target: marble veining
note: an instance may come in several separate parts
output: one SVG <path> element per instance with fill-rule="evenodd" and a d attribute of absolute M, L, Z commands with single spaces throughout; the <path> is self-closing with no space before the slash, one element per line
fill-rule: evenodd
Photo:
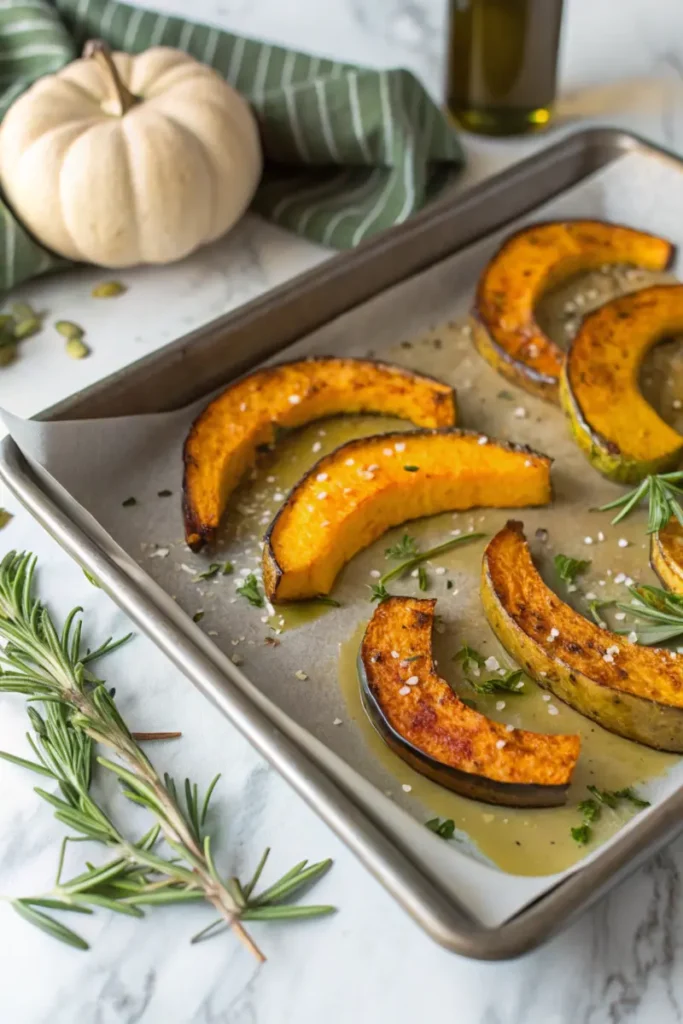
<path fill-rule="evenodd" d="M 141 922 L 100 912 L 81 926 L 94 948 L 87 954 L 72 952 L 30 928 L 0 901 L 0 1021 L 4 1024 L 341 1024 L 370 1021 L 456 1020 L 461 1024 L 672 1024 L 683 1018 L 683 910 L 681 898 L 682 836 L 542 949 L 514 963 L 482 964 L 458 959 L 430 942 L 292 791 L 143 638 L 110 664 L 128 712 L 147 727 L 183 724 L 183 743 L 155 753 L 170 769 L 208 779 L 217 769 L 224 772 L 217 803 L 222 867 L 242 871 L 254 865 L 264 845 L 273 845 L 273 876 L 301 858 L 335 857 L 335 868 L 316 891 L 316 899 L 340 905 L 335 918 L 283 928 L 253 928 L 270 959 L 260 970 L 229 935 L 191 947 L 187 938 L 208 921 L 204 908 L 161 909 Z M 89 302 L 90 287 L 106 275 L 86 268 L 26 286 L 20 296 L 49 311 L 50 319 L 69 318 L 85 325 L 94 356 L 72 364 L 49 331 L 25 344 L 19 362 L 0 372 L 0 403 L 18 414 L 30 415 L 325 259 L 329 253 L 249 216 L 230 236 L 174 267 L 144 269 L 120 275 L 130 289 L 114 306 Z M 556 126 L 544 138 L 499 141 L 466 139 L 469 162 L 459 181 L 461 189 L 521 158 L 581 123 L 618 124 L 683 153 L 683 7 L 678 0 L 568 0 L 561 66 L 562 93 Z M 291 0 L 194 0 L 192 15 L 242 33 L 369 65 L 405 65 L 421 77 L 435 97 L 443 93 L 444 0 Z M 0 894 L 38 892 L 51 885 L 61 829 L 31 791 L 35 781 L 13 765 L 0 762 Z M 39 551 L 45 588 L 60 606 L 84 600 L 100 634 L 125 630 L 125 619 L 102 594 L 90 590 L 77 568 L 10 498 L 2 497 L 17 515 L 2 535 L 3 545 Z M 18 697 L 0 697 L 0 748 L 23 752 L 24 712 Z M 174 13 L 187 12 L 187 0 L 148 0 L 148 5 Z"/>

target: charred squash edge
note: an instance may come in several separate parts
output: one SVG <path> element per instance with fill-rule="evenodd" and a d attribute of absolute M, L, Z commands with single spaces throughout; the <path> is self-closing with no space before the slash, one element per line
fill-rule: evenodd
<path fill-rule="evenodd" d="M 490 332 L 480 309 L 484 278 L 489 265 L 500 257 L 509 246 L 521 235 L 534 228 L 581 222 L 593 223 L 638 231 L 628 226 L 594 218 L 577 218 L 558 220 L 547 220 L 534 222 L 519 229 L 504 239 L 482 272 L 476 290 L 474 303 L 470 313 L 470 320 L 475 346 L 485 360 L 512 383 L 549 402 L 559 404 L 559 387 L 560 377 L 542 373 L 509 353 L 498 343 Z M 670 248 L 666 262 L 661 268 L 661 272 L 671 269 L 676 259 L 677 249 L 676 245 L 663 238 Z M 560 366 L 564 363 L 565 351 L 546 335 L 551 348 L 556 352 Z"/>
<path fill-rule="evenodd" d="M 304 486 L 310 477 L 317 474 L 322 463 L 344 451 L 349 452 L 362 445 L 382 439 L 388 442 L 405 438 L 406 432 L 392 432 L 384 434 L 375 435 L 354 439 L 337 447 L 317 461 L 292 488 L 264 534 L 263 563 L 263 574 L 265 590 L 270 601 L 277 601 L 278 584 L 284 573 L 274 553 L 271 541 L 273 532 L 279 520 L 300 489 Z M 443 428 L 439 429 L 420 429 L 409 432 L 408 437 L 439 435 L 452 435 L 476 437 L 482 436 L 479 432 L 455 428 Z M 490 438 L 497 446 L 522 454 L 528 454 L 546 460 L 550 466 L 554 462 L 552 458 L 527 445 Z"/>
<path fill-rule="evenodd" d="M 679 447 L 662 457 L 649 461 L 635 460 L 623 454 L 618 444 L 606 438 L 589 424 L 569 380 L 569 361 L 565 359 L 560 378 L 560 404 L 567 417 L 572 437 L 596 470 L 609 479 L 623 484 L 638 484 L 648 475 L 665 472 L 677 468 L 683 456 L 683 435 Z M 606 305 L 620 301 L 629 296 L 619 296 L 584 317 L 579 333 L 590 327 L 593 317 L 604 314 Z M 668 285 L 656 285 L 655 288 L 682 287 L 680 283 Z M 647 288 L 630 294 L 635 298 Z"/>
<path fill-rule="evenodd" d="M 289 360 L 274 364 L 270 367 L 261 367 L 232 381 L 207 403 L 192 423 L 183 445 L 182 508 L 186 542 L 192 551 L 197 552 L 214 541 L 217 530 L 202 523 L 198 518 L 193 504 L 187 479 L 187 469 L 190 464 L 195 465 L 197 461 L 189 453 L 188 448 L 207 409 L 229 389 L 263 373 L 267 370 L 307 363 L 315 363 L 338 359 L 347 362 L 369 363 L 379 368 L 402 374 L 407 378 L 416 378 L 433 382 L 441 387 L 449 389 L 452 408 L 452 421 L 454 425 L 457 420 L 457 411 L 456 390 L 432 375 L 380 360 L 357 357 L 317 356 L 303 359 Z M 307 422 L 319 421 L 327 417 L 318 417 Z M 225 506 L 221 511 L 221 518 L 225 511 Z M 377 412 L 378 416 L 385 413 Z M 363 415 L 373 415 L 368 412 Z"/>
<path fill-rule="evenodd" d="M 655 742 L 654 735 L 643 725 L 630 730 L 618 726 L 615 718 L 584 710 L 576 704 L 566 700 L 549 671 L 543 677 L 528 656 L 520 659 L 513 648 L 512 638 L 516 635 L 522 635 L 530 645 L 536 645 L 536 641 L 518 625 L 501 600 L 491 580 L 488 563 L 489 548 L 505 530 L 512 530 L 519 534 L 527 545 L 522 522 L 510 519 L 505 527 L 490 541 L 484 553 L 482 564 L 481 595 L 483 608 L 491 629 L 508 652 L 541 687 L 548 690 L 579 713 L 611 732 L 650 748 L 672 753 L 683 753 L 683 708 L 665 704 L 599 683 L 573 668 L 566 660 L 562 660 L 561 673 L 570 682 L 575 683 L 578 674 L 587 682 L 587 693 L 594 689 L 601 693 L 612 694 L 611 706 L 624 706 L 634 713 L 640 711 L 655 712 L 658 722 L 666 725 L 668 737 L 666 742 Z M 601 630 L 601 634 L 624 647 L 625 641 L 624 637 Z M 498 626 L 495 621 L 497 616 L 501 621 Z M 541 656 L 546 660 L 547 656 L 542 650 Z M 539 575 L 543 588 L 547 587 Z"/>
<path fill-rule="evenodd" d="M 359 677 L 362 704 L 374 728 L 394 753 L 416 771 L 438 784 L 470 799 L 501 806 L 537 808 L 565 805 L 570 782 L 560 785 L 545 785 L 537 783 L 506 783 L 477 774 L 469 773 L 438 761 L 405 739 L 388 721 L 378 700 L 372 691 L 363 657 L 363 650 L 372 620 L 370 620 L 364 633 L 357 658 L 357 670 Z M 430 671 L 438 676 L 430 649 Z M 430 600 L 433 609 L 437 600 Z M 400 597 L 391 600 L 401 601 Z"/>

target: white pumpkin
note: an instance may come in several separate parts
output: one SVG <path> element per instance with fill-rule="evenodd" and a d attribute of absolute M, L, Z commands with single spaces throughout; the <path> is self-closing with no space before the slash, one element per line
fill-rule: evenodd
<path fill-rule="evenodd" d="M 65 257 L 113 268 L 175 261 L 224 234 L 243 214 L 260 179 L 262 160 L 258 129 L 247 102 L 212 69 L 175 49 L 158 46 L 136 56 L 118 52 L 111 54 L 104 43 L 89 43 L 88 56 L 37 82 L 11 106 L 0 129 L 0 181 L 8 202 L 26 227 L 48 248 Z"/>

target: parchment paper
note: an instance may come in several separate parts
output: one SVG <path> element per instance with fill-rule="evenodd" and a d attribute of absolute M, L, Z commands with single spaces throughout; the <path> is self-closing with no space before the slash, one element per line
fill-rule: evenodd
<path fill-rule="evenodd" d="M 277 479 L 271 487 L 263 473 L 234 499 L 238 509 L 224 530 L 217 552 L 195 557 L 183 545 L 180 501 L 182 444 L 188 425 L 206 400 L 175 413 L 86 422 L 30 423 L 5 414 L 8 429 L 24 453 L 56 479 L 189 614 L 204 613 L 196 628 L 208 633 L 265 695 L 331 751 L 330 763 L 424 864 L 428 864 L 475 917 L 488 926 L 498 925 L 555 884 L 567 873 L 527 877 L 505 873 L 485 861 L 467 841 L 446 844 L 423 827 L 434 810 L 417 801 L 369 748 L 364 731 L 354 719 L 336 678 L 339 652 L 371 614 L 367 588 L 374 570 L 386 571 L 384 548 L 404 531 L 394 531 L 355 558 L 342 573 L 333 594 L 343 606 L 278 635 L 279 622 L 235 595 L 235 577 L 259 566 L 260 532 L 279 504 Z M 620 492 L 597 475 L 569 439 L 561 411 L 510 386 L 479 358 L 461 325 L 469 307 L 477 276 L 512 224 L 504 230 L 346 314 L 286 350 L 279 359 L 314 354 L 377 355 L 434 374 L 457 386 L 461 425 L 497 437 L 528 443 L 554 456 L 555 504 L 546 510 L 519 510 L 531 538 L 542 527 L 556 548 L 579 558 L 584 537 L 604 529 L 606 541 L 591 547 L 595 576 L 605 576 L 599 597 L 627 596 L 614 581 L 619 572 L 649 579 L 642 516 L 616 532 L 605 515 L 598 520 L 587 510 Z M 581 216 L 605 219 L 660 233 L 683 245 L 683 178 L 675 164 L 667 160 L 631 153 L 520 221 Z M 483 546 L 456 550 L 430 567 L 431 596 L 437 596 L 446 634 L 438 644 L 486 643 L 488 653 L 497 650 L 479 605 L 476 567 Z M 478 510 L 472 514 L 438 516 L 411 529 L 424 546 L 446 539 L 453 529 L 478 529 L 492 535 L 509 517 L 503 510 Z M 334 444 L 334 428 L 322 422 L 285 441 L 271 461 L 275 472 L 294 459 L 299 472 L 305 447 L 309 466 Z M 645 386 L 665 417 L 676 426 L 679 378 L 670 372 L 663 381 L 648 364 Z M 644 787 L 655 804 L 683 783 L 683 764 L 677 762 L 666 774 Z M 566 298 L 560 295 L 547 306 L 555 331 L 569 338 L 575 322 L 564 314 Z M 212 561 L 230 558 L 237 575 L 198 583 L 194 577 Z M 636 287 L 646 279 L 632 270 L 621 275 L 622 286 Z M 416 581 L 408 580 L 398 592 L 417 594 Z M 549 721 L 548 731 L 561 731 L 563 708 L 556 722 Z M 360 434 L 371 430 L 363 419 L 353 428 Z M 616 544 L 622 535 L 632 540 L 626 550 Z M 585 308 L 603 299 L 598 289 Z M 134 495 L 137 504 L 123 508 L 123 502 Z M 623 826 L 635 828 L 642 815 Z"/>

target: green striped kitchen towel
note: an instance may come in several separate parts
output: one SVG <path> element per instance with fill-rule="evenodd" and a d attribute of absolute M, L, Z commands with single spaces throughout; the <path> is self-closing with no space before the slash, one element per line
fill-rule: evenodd
<path fill-rule="evenodd" d="M 377 232 L 405 220 L 442 189 L 463 161 L 461 145 L 446 117 L 411 73 L 403 70 L 368 70 L 251 40 L 201 24 L 109 0 L 0 0 L 0 118 L 15 98 L 37 78 L 58 69 L 78 55 L 87 38 L 104 38 L 112 47 L 135 53 L 157 44 L 177 47 L 213 67 L 250 100 L 260 123 L 267 166 L 253 206 L 268 219 L 310 239 L 338 248 L 352 247 Z M 4 288 L 36 275 L 65 264 L 31 238 L 1 203 L 0 252 L 4 252 Z"/>

